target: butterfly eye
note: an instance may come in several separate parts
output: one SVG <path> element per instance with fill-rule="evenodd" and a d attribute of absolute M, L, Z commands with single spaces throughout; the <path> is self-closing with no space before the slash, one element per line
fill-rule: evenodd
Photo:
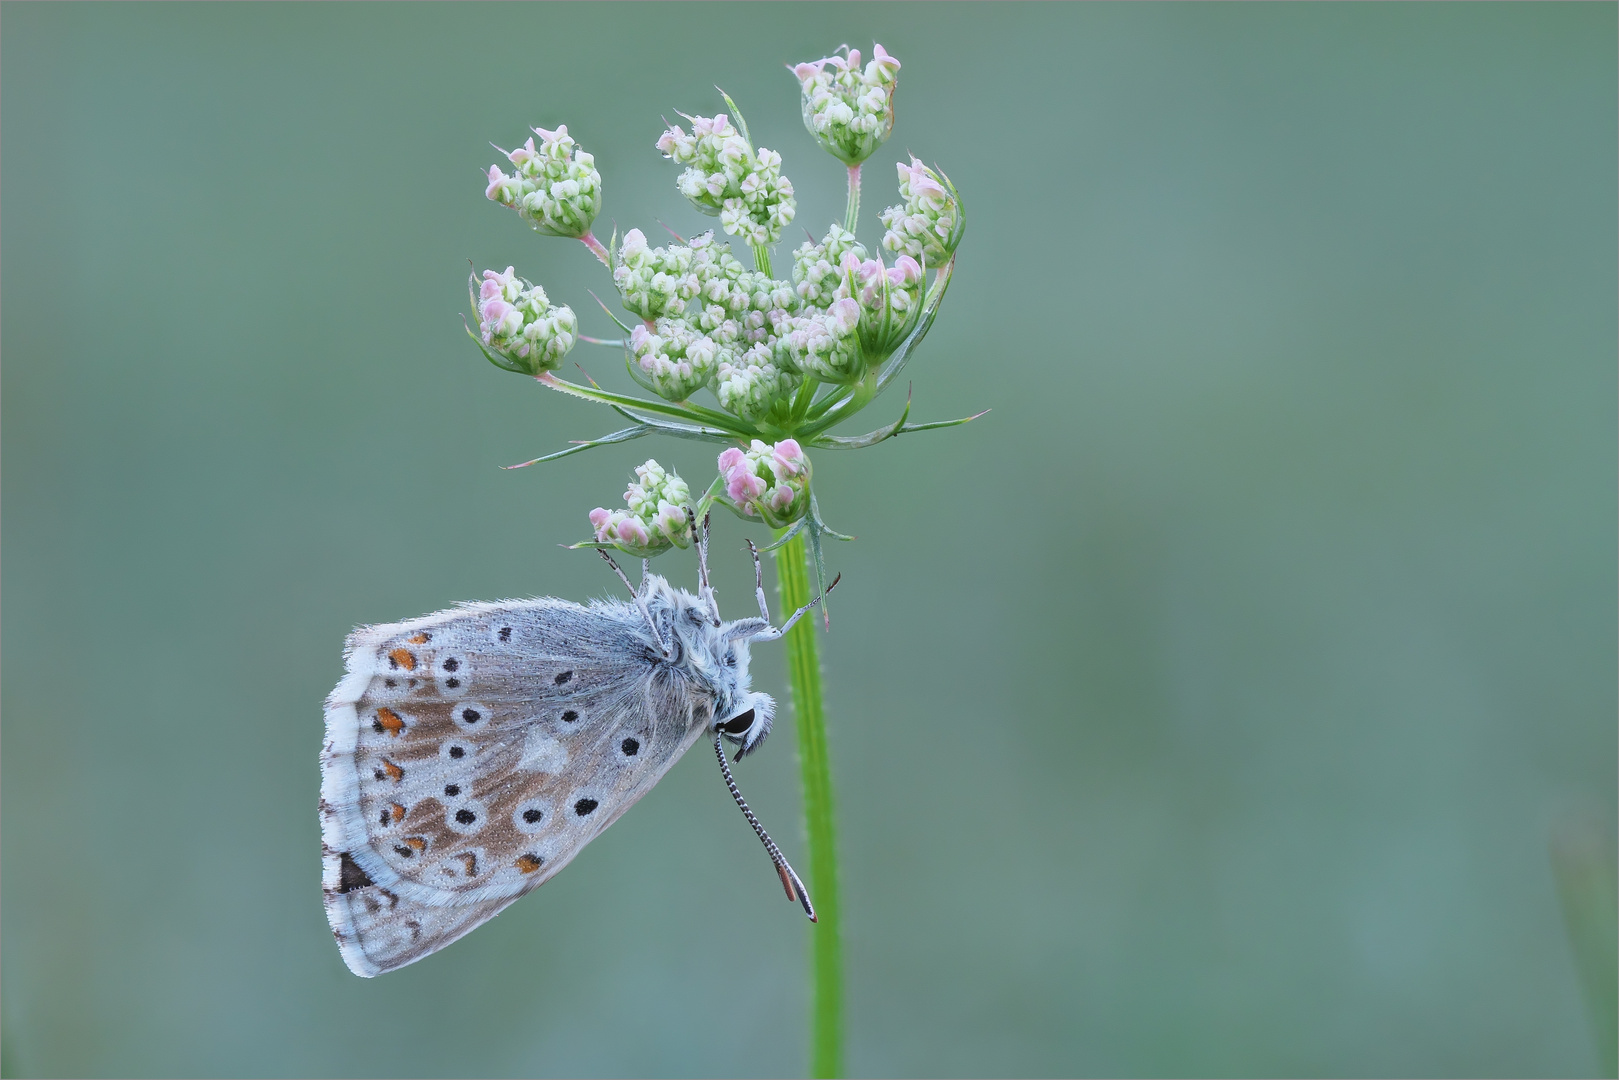
<path fill-rule="evenodd" d="M 720 730 L 728 735 L 739 736 L 744 734 L 753 726 L 755 718 L 755 712 L 752 708 L 718 725 Z"/>

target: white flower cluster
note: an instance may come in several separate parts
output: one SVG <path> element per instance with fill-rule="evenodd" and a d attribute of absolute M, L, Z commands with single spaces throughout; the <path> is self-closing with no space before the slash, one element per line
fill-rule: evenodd
<path fill-rule="evenodd" d="M 742 515 L 750 517 L 759 516 L 773 528 L 780 528 L 802 517 L 808 508 L 811 473 L 809 460 L 796 440 L 789 438 L 772 445 L 754 439 L 749 449 L 729 448 L 719 455 L 718 467 L 725 484 L 725 502 Z"/>
<path fill-rule="evenodd" d="M 688 485 L 677 475 L 667 471 L 654 460 L 650 460 L 635 469 L 636 481 L 630 484 L 624 495 L 628 509 L 612 511 L 599 507 L 591 511 L 589 517 L 598 543 L 610 543 L 633 556 L 649 557 L 673 546 L 689 548 L 693 540 L 686 509 L 692 502 Z"/>
<path fill-rule="evenodd" d="M 656 146 L 669 159 L 688 166 L 678 180 L 679 191 L 703 213 L 720 217 L 722 227 L 728 235 L 740 235 L 753 247 L 774 244 L 796 213 L 792 182 L 781 174 L 781 156 L 761 146 L 756 153 L 744 136 L 732 126 L 724 113 L 711 118 L 690 116 L 691 135 L 677 125 L 670 126 L 657 141 Z"/>
<path fill-rule="evenodd" d="M 515 276 L 513 266 L 502 272 L 485 270 L 477 305 L 482 343 L 531 375 L 556 369 L 576 342 L 577 318 L 567 305 L 551 305 L 543 289 Z"/>
<path fill-rule="evenodd" d="M 697 331 L 683 318 L 659 317 L 652 331 L 644 325 L 634 327 L 629 341 L 634 364 L 640 369 L 650 389 L 668 400 L 682 401 L 707 384 L 716 371 L 718 359 L 718 346 L 711 338 Z"/>
<path fill-rule="evenodd" d="M 494 164 L 488 170 L 487 198 L 514 209 L 538 231 L 545 234 L 576 238 L 587 235 L 600 206 L 601 179 L 592 155 L 578 148 L 563 124 L 554 131 L 533 128 L 542 141 L 537 149 L 532 137 L 521 147 L 505 154 L 515 167 L 510 177 Z"/>
<path fill-rule="evenodd" d="M 908 255 L 929 267 L 941 267 L 959 243 L 964 229 L 964 221 L 959 200 L 947 178 L 943 178 L 913 157 L 909 165 L 897 163 L 900 195 L 906 200 L 903 206 L 893 206 L 883 210 L 880 216 L 886 230 L 882 242 L 884 248 L 897 254 Z"/>
<path fill-rule="evenodd" d="M 656 319 L 672 310 L 678 312 L 698 291 L 698 278 L 692 271 L 692 251 L 687 247 L 672 245 L 667 248 L 650 248 L 641 229 L 632 229 L 625 237 L 623 245 L 614 253 L 613 278 L 625 308 L 644 319 Z"/>
<path fill-rule="evenodd" d="M 877 43 L 873 59 L 861 68 L 859 50 L 849 50 L 846 56 L 834 55 L 817 61 L 798 64 L 792 70 L 802 89 L 802 115 L 805 126 L 827 151 L 849 166 L 859 165 L 888 138 L 894 125 L 893 99 L 900 63 Z"/>

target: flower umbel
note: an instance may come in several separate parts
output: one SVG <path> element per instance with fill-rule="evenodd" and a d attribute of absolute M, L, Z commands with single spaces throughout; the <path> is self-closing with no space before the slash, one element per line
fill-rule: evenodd
<path fill-rule="evenodd" d="M 581 239 L 587 235 L 600 206 L 600 179 L 592 155 L 578 148 L 563 124 L 554 131 L 534 128 L 541 141 L 537 148 L 532 137 L 514 151 L 502 151 L 515 168 L 509 177 L 497 164 L 489 167 L 486 197 L 514 209 L 540 233 Z"/>
<path fill-rule="evenodd" d="M 781 155 L 761 146 L 756 153 L 745 135 L 734 127 L 725 113 L 711 117 L 688 117 L 693 129 L 689 135 L 678 125 L 671 125 L 655 143 L 668 159 L 688 166 L 678 180 L 678 189 L 702 213 L 720 217 L 722 227 L 728 235 L 738 235 L 755 247 L 774 244 L 797 211 L 791 180 L 781 174 Z"/>
<path fill-rule="evenodd" d="M 724 485 L 724 494 L 720 500 L 744 517 L 758 517 L 772 528 L 782 528 L 803 517 L 809 508 L 810 464 L 796 440 L 786 439 L 772 445 L 754 439 L 749 449 L 729 448 L 718 457 L 718 465 Z"/>
<path fill-rule="evenodd" d="M 504 272 L 485 270 L 481 287 L 474 277 L 471 285 L 479 290 L 476 302 L 482 343 L 511 364 L 514 369 L 533 375 L 555 370 L 576 342 L 577 318 L 567 305 L 551 305 L 542 288 L 515 276 L 514 267 L 508 266 Z"/>
<path fill-rule="evenodd" d="M 943 265 L 959 244 L 966 224 L 958 195 L 949 180 L 912 157 L 910 164 L 898 163 L 899 191 L 906 203 L 886 209 L 879 215 L 886 229 L 882 244 L 887 251 L 910 256 L 931 268 Z"/>
<path fill-rule="evenodd" d="M 635 469 L 636 481 L 631 483 L 624 494 L 628 510 L 611 511 L 598 506 L 589 515 L 597 543 L 608 543 L 635 557 L 651 557 L 674 546 L 687 549 L 693 542 L 686 508 L 692 505 L 689 487 L 678 475 L 666 471 L 656 460 L 651 459 Z"/>
<path fill-rule="evenodd" d="M 900 63 L 877 43 L 872 60 L 861 69 L 859 50 L 848 50 L 847 55 L 833 55 L 817 61 L 801 63 L 791 68 L 801 87 L 803 120 L 806 128 L 826 150 L 849 166 L 862 164 L 889 136 L 894 125 L 893 99 Z"/>

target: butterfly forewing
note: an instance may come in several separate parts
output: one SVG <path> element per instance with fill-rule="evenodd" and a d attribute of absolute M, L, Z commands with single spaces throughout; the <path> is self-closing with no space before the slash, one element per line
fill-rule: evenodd
<path fill-rule="evenodd" d="M 328 701 L 322 804 L 328 915 L 352 969 L 370 975 L 409 963 L 451 942 L 551 876 L 649 789 L 702 732 L 712 704 L 655 653 L 637 609 L 614 602 L 588 608 L 562 601 L 542 600 L 466 607 L 404 623 L 368 627 L 349 637 L 348 674 Z"/>

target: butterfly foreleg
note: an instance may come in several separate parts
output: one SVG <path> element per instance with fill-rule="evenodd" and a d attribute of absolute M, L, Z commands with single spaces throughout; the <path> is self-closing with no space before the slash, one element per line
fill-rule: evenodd
<path fill-rule="evenodd" d="M 695 537 L 699 563 L 699 596 L 707 606 L 714 626 L 719 627 L 721 623 L 713 590 L 710 583 L 707 560 L 710 517 L 706 512 L 699 530 L 692 507 L 685 507 L 689 525 Z"/>
<path fill-rule="evenodd" d="M 759 552 L 751 540 L 745 540 L 751 555 L 755 569 L 756 585 L 756 595 L 761 617 L 767 626 L 770 624 L 770 615 L 762 580 L 762 567 Z"/>
<path fill-rule="evenodd" d="M 633 599 L 644 618 L 658 647 L 665 657 L 669 657 L 669 650 L 651 614 L 642 591 L 632 587 L 627 577 L 619 566 L 605 550 L 597 548 L 598 552 L 611 568 L 632 595 Z"/>
<path fill-rule="evenodd" d="M 773 641 L 781 638 L 812 608 L 821 602 L 822 598 L 833 590 L 841 579 L 840 573 L 827 588 L 826 591 L 798 609 L 788 618 L 780 628 L 767 627 L 751 636 L 752 641 Z"/>

